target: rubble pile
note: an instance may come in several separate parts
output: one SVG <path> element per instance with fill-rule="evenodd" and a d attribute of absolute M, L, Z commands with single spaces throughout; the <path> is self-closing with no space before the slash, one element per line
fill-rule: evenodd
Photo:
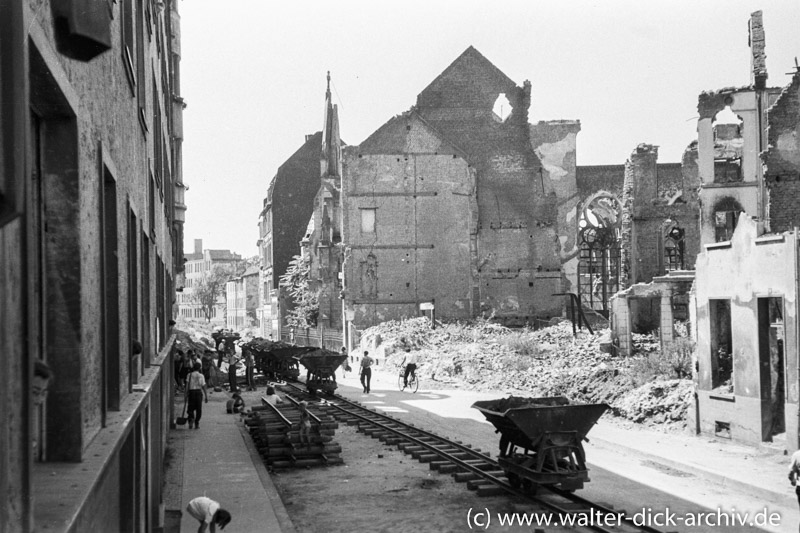
<path fill-rule="evenodd" d="M 471 323 L 446 324 L 432 331 L 428 319 L 417 318 L 409 320 L 387 322 L 363 331 L 360 348 L 372 351 L 382 363 L 389 367 L 401 365 L 406 347 L 419 354 L 418 371 L 423 378 L 446 383 L 464 385 L 477 390 L 498 390 L 530 396 L 567 396 L 571 401 L 610 404 L 613 414 L 641 424 L 679 426 L 684 424 L 691 395 L 691 382 L 687 380 L 666 380 L 664 375 L 637 388 L 637 368 L 641 368 L 641 359 L 654 356 L 659 350 L 659 340 L 651 335 L 633 335 L 635 357 L 618 357 L 600 350 L 600 344 L 608 339 L 608 330 L 591 334 L 584 330 L 573 336 L 572 325 L 566 321 L 540 330 L 513 330 L 482 320 Z"/>

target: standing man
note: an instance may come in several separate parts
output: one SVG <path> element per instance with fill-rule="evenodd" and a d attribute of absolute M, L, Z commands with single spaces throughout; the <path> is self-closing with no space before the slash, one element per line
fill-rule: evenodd
<path fill-rule="evenodd" d="M 244 364 L 246 369 L 246 383 L 248 391 L 255 391 L 256 389 L 254 379 L 254 370 L 255 364 L 254 357 L 251 350 L 247 348 L 243 347 Z"/>
<path fill-rule="evenodd" d="M 371 367 L 374 361 L 371 357 L 369 357 L 368 351 L 364 351 L 364 356 L 361 361 L 361 373 L 360 380 L 362 385 L 364 389 L 364 393 L 367 394 L 370 392 L 371 373 Z"/>
<path fill-rule="evenodd" d="M 405 364 L 404 381 L 404 388 L 408 386 L 408 376 L 411 375 L 416 377 L 415 372 L 417 365 L 418 360 L 416 352 L 412 353 L 409 348 L 406 348 L 405 351 L 406 352 L 402 363 L 400 365 Z"/>
<path fill-rule="evenodd" d="M 235 347 L 234 345 L 228 357 L 228 363 L 229 389 L 231 393 L 235 392 L 239 392 L 238 385 L 237 386 L 236 368 L 240 359 L 236 356 Z"/>
<path fill-rule="evenodd" d="M 207 404 L 208 399 L 205 379 L 201 371 L 201 363 L 196 363 L 193 368 L 187 379 L 186 392 L 186 396 L 188 407 L 188 411 L 189 429 L 194 421 L 194 428 L 199 430 L 199 421 L 202 415 L 202 408 L 203 398 Z"/>

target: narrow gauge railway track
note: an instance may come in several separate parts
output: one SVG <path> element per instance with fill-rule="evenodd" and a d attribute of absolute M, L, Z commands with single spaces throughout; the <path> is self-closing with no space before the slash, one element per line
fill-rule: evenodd
<path fill-rule="evenodd" d="M 429 463 L 430 469 L 443 474 L 452 474 L 455 481 L 465 483 L 468 489 L 476 491 L 479 496 L 491 496 L 507 493 L 532 502 L 560 516 L 575 515 L 595 516 L 592 523 L 575 529 L 605 533 L 618 532 L 634 532 L 663 533 L 659 530 L 648 526 L 638 526 L 623 512 L 585 499 L 572 493 L 540 485 L 536 496 L 525 490 L 512 487 L 499 463 L 480 450 L 458 441 L 454 441 L 430 431 L 406 423 L 395 417 L 364 406 L 359 403 L 335 394 L 324 397 L 313 396 L 296 384 L 286 383 L 283 387 L 290 389 L 292 394 L 308 401 L 318 401 L 334 408 L 328 411 L 335 418 L 350 425 L 357 425 L 359 431 L 397 448 L 422 463 Z M 624 517 L 613 527 L 606 527 L 595 523 L 600 515 L 614 515 Z"/>

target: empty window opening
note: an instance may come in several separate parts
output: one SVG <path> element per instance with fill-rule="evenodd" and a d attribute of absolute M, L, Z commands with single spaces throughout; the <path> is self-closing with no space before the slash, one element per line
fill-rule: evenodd
<path fill-rule="evenodd" d="M 590 200 L 582 210 L 579 222 L 579 232 L 580 254 L 578 270 L 579 276 L 579 293 L 583 304 L 608 317 L 608 300 L 619 290 L 620 240 L 620 222 L 621 206 L 616 198 L 606 193 L 602 193 Z"/>
<path fill-rule="evenodd" d="M 730 426 L 730 422 L 715 421 L 715 436 L 722 438 L 731 439 Z"/>
<path fill-rule="evenodd" d="M 725 158 L 715 159 L 714 164 L 714 183 L 729 183 L 742 181 L 741 157 L 737 157 L 735 158 Z"/>
<path fill-rule="evenodd" d="M 715 242 L 729 241 L 732 237 L 737 224 L 739 213 L 743 210 L 738 202 L 729 197 L 721 201 L 715 206 L 713 219 L 715 231 Z"/>
<path fill-rule="evenodd" d="M 666 271 L 683 270 L 685 267 L 684 263 L 685 241 L 685 230 L 674 225 L 666 234 L 664 244 L 664 263 Z"/>
<path fill-rule="evenodd" d="M 742 161 L 744 141 L 742 135 L 743 120 L 732 111 L 729 104 L 717 114 L 712 123 L 714 139 L 714 156 L 715 160 L 714 183 L 728 183 L 742 181 Z"/>
<path fill-rule="evenodd" d="M 509 101 L 506 97 L 505 93 L 500 93 L 494 104 L 493 108 L 493 112 L 495 120 L 499 122 L 504 122 L 510 116 L 511 112 L 511 106 Z"/>
<path fill-rule="evenodd" d="M 710 334 L 711 377 L 712 388 L 721 393 L 734 393 L 733 374 L 733 354 L 731 320 L 731 307 L 730 300 L 724 299 L 709 300 Z"/>

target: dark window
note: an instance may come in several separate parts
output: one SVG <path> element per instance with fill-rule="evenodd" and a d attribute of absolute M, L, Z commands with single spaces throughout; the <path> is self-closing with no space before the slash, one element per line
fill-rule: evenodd
<path fill-rule="evenodd" d="M 664 249 L 665 259 L 665 267 L 667 271 L 680 270 L 685 269 L 684 262 L 685 231 L 681 228 L 677 227 L 673 227 L 667 234 L 665 238 L 665 245 Z"/>
<path fill-rule="evenodd" d="M 714 210 L 713 221 L 715 232 L 715 242 L 729 241 L 731 239 L 737 223 L 739 214 L 743 211 L 739 203 L 731 198 L 725 198 L 716 205 Z"/>
<path fill-rule="evenodd" d="M 712 389 L 722 388 L 721 392 L 733 393 L 734 389 L 733 378 L 733 352 L 732 341 L 731 308 L 730 300 L 717 299 L 709 301 L 711 373 Z"/>
<path fill-rule="evenodd" d="M 714 183 L 725 183 L 738 182 L 742 181 L 741 162 L 741 158 L 736 158 L 732 159 L 716 159 L 714 165 Z"/>

